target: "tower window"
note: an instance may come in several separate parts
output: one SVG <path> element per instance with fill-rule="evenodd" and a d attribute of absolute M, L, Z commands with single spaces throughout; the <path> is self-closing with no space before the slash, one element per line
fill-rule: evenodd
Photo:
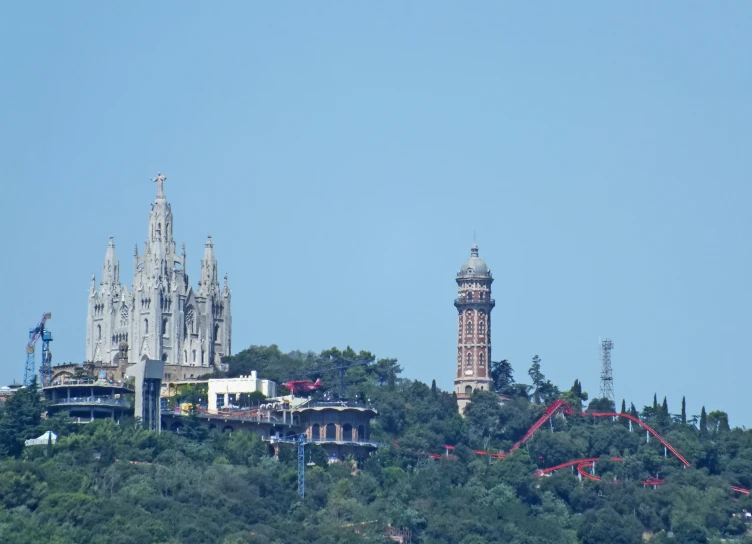
<path fill-rule="evenodd" d="M 148 334 L 149 330 L 149 324 L 148 319 L 144 319 L 144 334 Z"/>
<path fill-rule="evenodd" d="M 466 331 L 467 335 L 472 335 L 473 333 L 473 325 L 472 321 L 468 321 L 466 325 Z"/>
<path fill-rule="evenodd" d="M 214 329 L 214 341 L 216 342 L 220 342 L 219 335 L 219 325 L 217 324 L 215 324 Z"/>
<path fill-rule="evenodd" d="M 480 320 L 478 325 L 478 331 L 480 335 L 484 335 L 485 333 L 485 322 L 482 320 Z"/>
<path fill-rule="evenodd" d="M 479 295 L 480 300 L 484 300 L 484 296 L 485 294 L 484 292 L 480 292 Z"/>
<path fill-rule="evenodd" d="M 101 340 L 101 325 L 97 325 L 97 339 L 100 340 Z"/>
<path fill-rule="evenodd" d="M 484 366 L 485 361 L 485 357 L 484 353 L 480 353 L 479 356 L 479 366 L 482 367 Z"/>
<path fill-rule="evenodd" d="M 468 386 L 465 387 L 465 394 L 469 396 L 472 394 L 472 387 L 468 385 Z"/>
<path fill-rule="evenodd" d="M 472 367 L 473 363 L 473 356 L 471 352 L 468 352 L 466 356 L 466 366 L 471 367 Z"/>
<path fill-rule="evenodd" d="M 157 228 L 157 233 L 156 231 L 157 237 L 161 238 L 161 223 L 158 223 Z"/>
<path fill-rule="evenodd" d="M 168 330 L 168 322 L 167 318 L 164 318 L 162 322 L 162 332 L 164 336 L 167 336 Z"/>
<path fill-rule="evenodd" d="M 192 350 L 192 362 L 196 362 L 196 349 Z"/>
<path fill-rule="evenodd" d="M 468 301 L 472 301 L 473 299 L 473 294 L 472 292 L 468 292 L 467 295 L 467 299 Z"/>

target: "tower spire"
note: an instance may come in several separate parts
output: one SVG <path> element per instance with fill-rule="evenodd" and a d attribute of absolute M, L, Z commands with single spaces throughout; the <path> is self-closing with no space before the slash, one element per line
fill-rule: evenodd
<path fill-rule="evenodd" d="M 113 287 L 119 284 L 119 263 L 116 257 L 114 239 L 114 237 L 110 236 L 105 258 L 103 263 L 102 284 Z"/>

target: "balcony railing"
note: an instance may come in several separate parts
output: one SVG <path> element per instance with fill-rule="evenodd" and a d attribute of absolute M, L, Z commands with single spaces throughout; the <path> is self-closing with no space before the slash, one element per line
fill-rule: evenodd
<path fill-rule="evenodd" d="M 455 305 L 462 304 L 489 304 L 493 307 L 495 304 L 495 299 L 491 298 L 480 299 L 476 298 L 469 299 L 466 297 L 460 297 L 455 299 L 454 303 Z"/>
<path fill-rule="evenodd" d="M 56 400 L 50 402 L 51 406 L 65 405 L 112 406 L 130 408 L 131 404 L 128 400 L 121 398 L 117 398 L 106 396 L 91 396 L 87 397 L 77 397 L 56 399 Z"/>

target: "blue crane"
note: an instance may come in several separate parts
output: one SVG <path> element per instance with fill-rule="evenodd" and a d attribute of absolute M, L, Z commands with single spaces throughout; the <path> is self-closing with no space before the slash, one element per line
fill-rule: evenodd
<path fill-rule="evenodd" d="M 27 357 L 24 375 L 24 385 L 29 386 L 33 380 L 35 373 L 35 347 L 38 340 L 42 338 L 42 359 L 39 370 L 41 381 L 43 387 L 49 384 L 51 376 L 51 359 L 52 355 L 48 344 L 53 340 L 51 332 L 45 328 L 46 321 L 51 318 L 51 313 L 49 312 L 43 314 L 41 319 L 37 326 L 29 331 L 29 341 L 26 349 Z"/>

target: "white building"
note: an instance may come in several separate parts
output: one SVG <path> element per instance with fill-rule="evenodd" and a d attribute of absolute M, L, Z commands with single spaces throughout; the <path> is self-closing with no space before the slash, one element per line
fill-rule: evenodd
<path fill-rule="evenodd" d="M 210 235 L 205 245 L 198 288 L 193 290 L 186 272 L 187 259 L 184 244 L 178 256 L 173 235 L 173 216 L 163 191 L 165 177 L 160 174 L 153 180 L 158 184 L 157 197 L 151 208 L 143 256 L 139 256 L 137 246 L 133 256 L 134 278 L 131 290 L 120 283 L 114 240 L 110 238 L 102 269 L 102 276 L 98 286 L 93 274 L 89 295 L 87 325 L 86 360 L 121 367 L 122 373 L 128 365 L 143 359 L 159 359 L 165 362 L 165 380 L 179 380 L 209 372 L 212 366 L 220 368 L 222 356 L 231 355 L 231 295 L 225 274 L 223 288 L 218 284 L 218 268 Z"/>
<path fill-rule="evenodd" d="M 215 412 L 220 410 L 224 407 L 235 406 L 239 404 L 241 394 L 249 394 L 255 392 L 261 392 L 267 397 L 276 397 L 276 383 L 272 381 L 258 379 L 256 371 L 252 371 L 250 376 L 241 376 L 236 378 L 218 379 L 208 379 L 208 412 Z"/>

